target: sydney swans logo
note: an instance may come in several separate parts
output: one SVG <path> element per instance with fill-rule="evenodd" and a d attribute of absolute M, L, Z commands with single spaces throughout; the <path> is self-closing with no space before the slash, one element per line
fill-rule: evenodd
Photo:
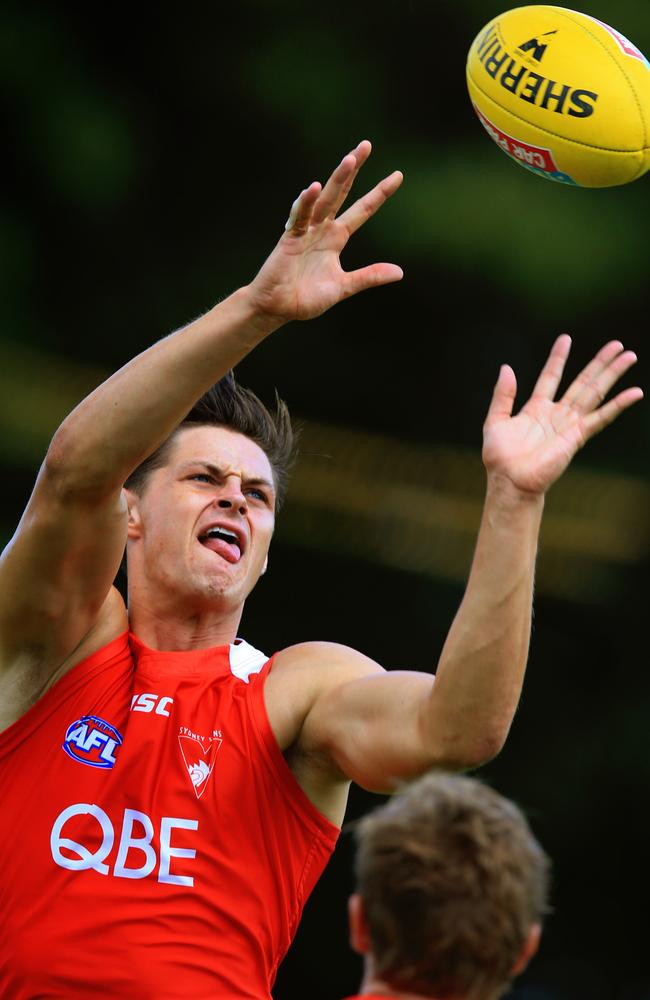
<path fill-rule="evenodd" d="M 181 752 L 185 767 L 195 792 L 197 799 L 200 799 L 206 787 L 214 766 L 215 759 L 222 742 L 222 735 L 220 730 L 214 730 L 211 736 L 203 736 L 195 733 L 186 727 L 181 725 L 178 737 Z"/>

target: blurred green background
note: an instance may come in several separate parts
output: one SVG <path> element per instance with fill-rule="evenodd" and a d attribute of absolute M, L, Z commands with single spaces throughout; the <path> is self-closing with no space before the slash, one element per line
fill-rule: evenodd
<path fill-rule="evenodd" d="M 404 187 L 344 252 L 346 267 L 387 259 L 404 266 L 404 282 L 353 299 L 315 322 L 284 328 L 239 366 L 238 378 L 269 400 L 276 385 L 304 427 L 302 455 L 278 530 L 270 570 L 249 602 L 242 633 L 267 652 L 299 640 L 320 638 L 349 643 L 390 668 L 433 669 L 462 594 L 482 499 L 481 425 L 500 363 L 513 364 L 524 400 L 557 333 L 568 331 L 575 340 L 569 369 L 574 374 L 606 340 L 616 336 L 641 354 L 637 371 L 623 382 L 649 387 L 646 328 L 650 178 L 616 189 L 586 191 L 553 184 L 518 168 L 491 143 L 474 117 L 463 80 L 466 53 L 475 35 L 501 8 L 476 0 L 314 4 L 244 0 L 231 5 L 187 3 L 167 11 L 138 5 L 82 8 L 7 3 L 0 14 L 0 77 L 4 111 L 1 228 L 0 450 L 3 468 L 0 534 L 5 542 L 14 530 L 49 438 L 66 412 L 106 374 L 252 277 L 281 231 L 292 201 L 305 184 L 325 176 L 361 138 L 371 138 L 375 150 L 357 184 L 360 193 L 396 167 L 405 171 Z M 478 775 L 522 805 L 555 864 L 553 906 L 540 953 L 510 995 L 521 1000 L 636 1000 L 650 997 L 646 952 L 648 879 L 645 799 L 650 781 L 645 633 L 650 530 L 650 408 L 643 402 L 590 444 L 548 497 L 539 563 L 534 631 L 525 693 L 505 749 Z M 278 977 L 276 1000 L 335 1000 L 358 987 L 362 967 L 346 942 L 346 898 L 352 888 L 350 836 L 346 834 L 307 908 L 298 937 Z M 583 10 L 612 24 L 650 53 L 650 9 L 646 0 L 592 0 Z M 353 790 L 350 818 L 382 799 Z"/>

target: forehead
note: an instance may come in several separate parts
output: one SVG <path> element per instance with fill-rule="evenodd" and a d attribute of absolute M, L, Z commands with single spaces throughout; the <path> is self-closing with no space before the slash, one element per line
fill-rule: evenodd
<path fill-rule="evenodd" d="M 210 425 L 206 426 L 201 425 L 194 427 L 184 427 L 174 435 L 168 464 L 176 466 L 191 462 L 208 462 L 218 467 L 223 473 L 234 472 L 242 474 L 248 478 L 263 479 L 273 483 L 274 479 L 269 459 L 263 449 L 248 437 L 227 427 Z"/>

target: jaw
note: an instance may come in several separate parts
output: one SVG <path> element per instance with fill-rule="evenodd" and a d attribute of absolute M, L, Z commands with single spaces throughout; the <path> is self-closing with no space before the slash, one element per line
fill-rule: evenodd
<path fill-rule="evenodd" d="M 234 565 L 195 542 L 191 551 L 183 559 L 175 555 L 145 554 L 141 549 L 129 554 L 128 567 L 129 605 L 144 605 L 162 614 L 181 615 L 229 609 L 242 602 L 245 596 L 241 570 L 245 568 L 240 563 Z"/>
<path fill-rule="evenodd" d="M 134 578 L 129 580 L 129 614 L 132 630 L 145 643 L 159 649 L 177 649 L 215 646 L 233 642 L 236 636 L 246 597 L 245 588 L 225 571 L 206 573 L 205 567 L 185 566 L 182 573 L 167 574 L 163 570 L 153 578 L 147 574 L 134 574 Z"/>
<path fill-rule="evenodd" d="M 204 600 L 211 605 L 223 606 L 224 602 L 228 605 L 242 603 L 246 595 L 245 580 L 245 567 L 242 562 L 232 563 L 219 554 L 206 548 L 197 542 L 201 548 L 201 552 L 193 552 L 194 558 L 189 561 L 186 574 L 176 579 L 175 588 L 179 599 L 197 600 L 202 604 Z"/>
<path fill-rule="evenodd" d="M 181 551 L 163 551 L 136 542 L 129 544 L 128 577 L 129 581 L 129 612 L 138 616 L 139 608 L 157 621 L 183 621 L 203 619 L 213 622 L 225 619 L 239 619 L 246 599 L 254 587 L 261 573 L 261 566 L 257 566 L 262 554 L 247 550 L 237 562 L 232 563 L 194 538 L 189 547 Z M 255 564 L 249 561 L 255 553 Z"/>

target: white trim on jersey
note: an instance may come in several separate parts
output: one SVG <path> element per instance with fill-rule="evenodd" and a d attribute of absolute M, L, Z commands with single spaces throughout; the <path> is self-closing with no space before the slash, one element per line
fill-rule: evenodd
<path fill-rule="evenodd" d="M 230 667 L 232 674 L 247 683 L 251 674 L 259 673 L 269 658 L 266 654 L 256 649 L 244 640 L 237 638 L 234 644 L 230 645 L 229 653 Z"/>

